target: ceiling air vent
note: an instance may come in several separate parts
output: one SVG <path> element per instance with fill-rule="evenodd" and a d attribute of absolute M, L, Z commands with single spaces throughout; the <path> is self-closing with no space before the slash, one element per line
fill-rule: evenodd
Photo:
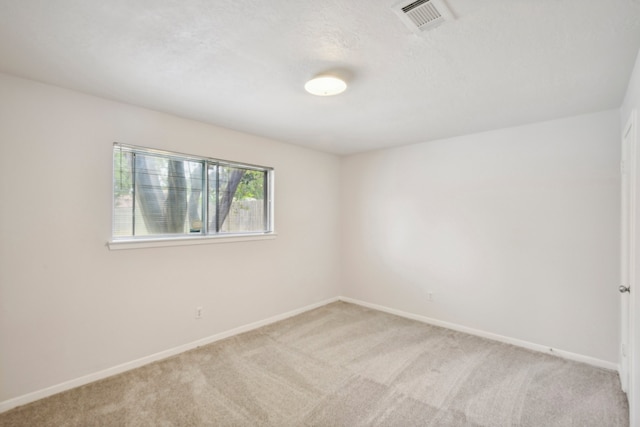
<path fill-rule="evenodd" d="M 392 8 L 408 28 L 414 32 L 419 33 L 432 29 L 444 22 L 453 18 L 453 16 L 443 0 L 418 0 L 411 2 L 405 1 L 396 5 Z"/>

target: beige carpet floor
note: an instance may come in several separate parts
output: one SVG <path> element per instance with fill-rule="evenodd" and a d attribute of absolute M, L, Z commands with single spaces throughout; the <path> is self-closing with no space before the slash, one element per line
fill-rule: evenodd
<path fill-rule="evenodd" d="M 337 302 L 283 321 L 94 383 L 0 414 L 0 426 L 431 426 L 581 426 L 628 426 L 628 406 L 616 373 L 602 369 L 432 326 L 343 302 Z"/>

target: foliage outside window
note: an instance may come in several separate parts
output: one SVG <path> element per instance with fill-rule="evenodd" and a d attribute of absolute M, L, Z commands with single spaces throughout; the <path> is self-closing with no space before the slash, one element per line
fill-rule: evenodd
<path fill-rule="evenodd" d="M 270 211 L 270 184 L 272 169 L 268 168 L 124 145 L 114 143 L 113 154 L 113 240 L 142 238 L 146 239 L 267 233 L 272 231 Z"/>

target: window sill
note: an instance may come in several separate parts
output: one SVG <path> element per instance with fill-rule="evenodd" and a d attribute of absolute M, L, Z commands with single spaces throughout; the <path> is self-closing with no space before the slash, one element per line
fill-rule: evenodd
<path fill-rule="evenodd" d="M 185 246 L 224 243 L 231 243 L 262 240 L 270 240 L 276 238 L 276 233 L 266 233 L 264 234 L 252 234 L 244 235 L 240 234 L 232 235 L 218 236 L 170 238 L 156 239 L 114 240 L 107 242 L 107 247 L 111 250 L 122 250 L 160 247 Z"/>

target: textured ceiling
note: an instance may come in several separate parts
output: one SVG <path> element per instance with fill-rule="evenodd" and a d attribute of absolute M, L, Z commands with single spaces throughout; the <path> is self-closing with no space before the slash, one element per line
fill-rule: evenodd
<path fill-rule="evenodd" d="M 446 0 L 456 19 L 418 36 L 408 30 L 391 9 L 398 0 L 114 0 L 0 0 L 0 71 L 300 145 L 341 154 L 395 146 L 619 107 L 640 45 L 640 0 Z M 316 74 L 330 69 L 345 77 L 350 86 L 343 95 L 317 98 L 304 92 L 304 83 Z"/>

